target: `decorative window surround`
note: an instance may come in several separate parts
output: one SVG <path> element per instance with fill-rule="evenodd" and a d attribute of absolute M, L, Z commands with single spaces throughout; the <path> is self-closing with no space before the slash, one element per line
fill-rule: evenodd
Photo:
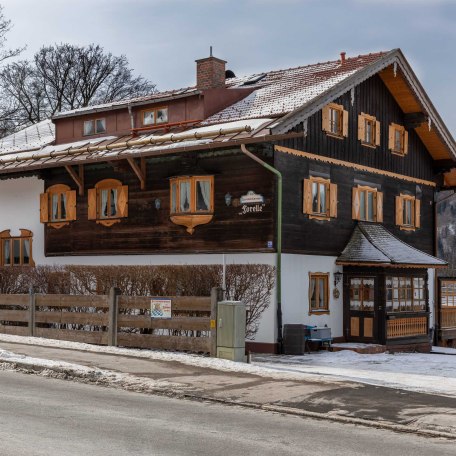
<path fill-rule="evenodd" d="M 401 230 L 410 230 L 412 231 L 420 228 L 420 213 L 421 201 L 412 196 L 404 194 L 400 194 L 399 196 L 396 196 L 396 225 L 400 227 Z"/>
<path fill-rule="evenodd" d="M 375 222 L 383 223 L 383 193 L 372 187 L 362 186 L 358 186 L 353 188 L 352 207 L 352 218 L 355 220 Z"/>
<path fill-rule="evenodd" d="M 214 176 L 180 176 L 170 179 L 170 220 L 176 224 L 185 226 L 188 233 L 193 234 L 195 226 L 208 223 L 213 219 L 214 205 Z"/>
<path fill-rule="evenodd" d="M 76 190 L 71 190 L 69 186 L 62 184 L 57 184 L 48 188 L 45 193 L 40 194 L 40 222 L 57 229 L 59 229 L 68 224 L 72 221 L 76 220 Z"/>
<path fill-rule="evenodd" d="M 327 220 L 337 217 L 337 185 L 331 183 L 329 179 L 311 176 L 309 179 L 304 179 L 304 184 L 303 213 L 308 215 L 310 219 Z"/>
<path fill-rule="evenodd" d="M 309 272 L 309 315 L 318 314 L 329 314 L 329 273 L 315 273 Z"/>
<path fill-rule="evenodd" d="M 97 183 L 94 188 L 88 190 L 88 220 L 96 220 L 96 223 L 109 227 L 118 222 L 123 218 L 128 217 L 128 186 L 123 186 L 119 180 L 113 179 L 106 179 Z"/>
<path fill-rule="evenodd" d="M 1 250 L 1 262 L 2 266 L 35 266 L 32 255 L 32 245 L 33 235 L 32 231 L 25 229 L 20 229 L 20 236 L 11 236 L 10 230 L 5 230 L 0 232 Z"/>
<path fill-rule="evenodd" d="M 403 126 L 393 123 L 389 124 L 388 148 L 393 154 L 401 156 L 405 156 L 408 152 L 408 133 Z"/>
<path fill-rule="evenodd" d="M 334 103 L 330 103 L 322 109 L 322 129 L 329 136 L 341 139 L 348 136 L 348 111 L 344 110 L 343 105 L 339 105 Z"/>
<path fill-rule="evenodd" d="M 380 145 L 380 122 L 376 120 L 376 117 L 363 113 L 358 116 L 358 139 L 362 145 L 368 147 L 375 148 Z"/>

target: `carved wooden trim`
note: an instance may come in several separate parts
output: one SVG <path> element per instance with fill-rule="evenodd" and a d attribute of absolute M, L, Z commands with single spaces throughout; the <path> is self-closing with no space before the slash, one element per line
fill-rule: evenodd
<path fill-rule="evenodd" d="M 213 214 L 187 214 L 183 215 L 173 215 L 169 218 L 172 222 L 178 225 L 182 225 L 186 227 L 189 234 L 193 234 L 194 230 L 196 226 L 209 223 L 213 218 Z"/>

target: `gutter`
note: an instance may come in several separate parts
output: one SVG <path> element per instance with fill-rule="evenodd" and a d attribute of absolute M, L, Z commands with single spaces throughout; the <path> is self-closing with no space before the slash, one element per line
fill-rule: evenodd
<path fill-rule="evenodd" d="M 281 290 L 281 265 L 282 243 L 282 174 L 275 168 L 262 160 L 247 149 L 245 144 L 240 144 L 241 151 L 246 155 L 277 176 L 277 242 L 276 265 L 276 290 L 277 312 L 277 322 L 278 328 L 277 341 L 280 355 L 283 351 L 282 315 Z"/>

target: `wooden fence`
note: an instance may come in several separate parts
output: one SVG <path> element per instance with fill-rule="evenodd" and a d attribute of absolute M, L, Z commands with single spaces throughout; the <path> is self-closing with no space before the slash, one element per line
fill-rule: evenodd
<path fill-rule="evenodd" d="M 409 337 L 413 336 L 426 335 L 428 332 L 427 321 L 427 317 L 411 317 L 407 318 L 403 318 L 391 319 L 387 321 L 387 338 L 389 339 L 403 337 Z"/>
<path fill-rule="evenodd" d="M 444 328 L 455 328 L 456 326 L 456 307 L 452 307 L 454 308 L 441 308 L 441 327 Z"/>
<path fill-rule="evenodd" d="M 32 294 L 0 295 L 0 333 L 27 336 L 32 336 L 103 345 L 211 353 L 214 357 L 216 352 L 216 314 L 217 302 L 220 297 L 219 289 L 213 288 L 210 297 L 171 297 L 172 317 L 168 319 L 156 319 L 151 317 L 151 301 L 154 297 L 146 296 L 120 296 L 113 287 L 108 295 L 93 295 L 85 296 L 50 294 L 46 295 Z"/>

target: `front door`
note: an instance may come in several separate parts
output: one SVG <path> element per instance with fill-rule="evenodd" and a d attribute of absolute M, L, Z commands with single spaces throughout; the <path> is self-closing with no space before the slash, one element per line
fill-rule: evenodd
<path fill-rule="evenodd" d="M 378 337 L 377 332 L 377 325 L 375 320 L 376 284 L 377 277 L 359 277 L 349 276 L 345 291 L 346 291 L 345 303 L 348 314 L 345 323 L 345 329 L 347 340 L 352 341 L 371 343 L 376 341 Z"/>

